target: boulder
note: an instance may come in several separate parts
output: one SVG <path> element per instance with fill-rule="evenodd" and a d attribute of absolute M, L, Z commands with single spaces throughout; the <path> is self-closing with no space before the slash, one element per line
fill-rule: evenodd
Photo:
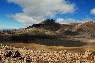
<path fill-rule="evenodd" d="M 12 56 L 13 58 L 20 57 L 21 57 L 21 55 L 19 51 L 15 51 Z"/>
<path fill-rule="evenodd" d="M 4 56 L 7 57 L 11 57 L 12 53 L 12 51 L 10 50 L 6 51 L 5 50 Z"/>

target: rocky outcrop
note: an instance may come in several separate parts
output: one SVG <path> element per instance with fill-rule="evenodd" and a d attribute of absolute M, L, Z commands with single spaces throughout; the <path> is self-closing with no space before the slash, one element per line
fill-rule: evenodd
<path fill-rule="evenodd" d="M 55 31 L 59 29 L 60 28 L 60 24 L 55 22 L 55 20 L 51 19 L 47 19 L 42 22 L 38 24 L 33 24 L 33 25 L 26 28 L 30 28 L 43 28 L 43 29 Z"/>

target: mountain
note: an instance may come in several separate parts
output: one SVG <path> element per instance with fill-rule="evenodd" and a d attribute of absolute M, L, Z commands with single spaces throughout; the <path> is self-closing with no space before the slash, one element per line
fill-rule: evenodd
<path fill-rule="evenodd" d="M 38 24 L 33 24 L 33 25 L 26 28 L 37 28 L 49 30 L 54 31 L 58 30 L 60 28 L 60 24 L 55 22 L 55 20 L 51 19 L 47 19 L 42 22 Z"/>
<path fill-rule="evenodd" d="M 85 34 L 86 33 L 93 37 L 95 37 L 95 22 L 91 21 L 87 21 L 89 22 L 82 23 L 75 26 L 75 29 L 79 32 L 81 32 Z"/>
<path fill-rule="evenodd" d="M 21 29 L 17 30 L 11 30 L 5 33 L 6 32 L 2 32 L 0 34 L 1 36 L 2 34 L 3 33 L 3 36 L 5 34 L 9 35 L 7 34 L 12 35 L 26 34 L 31 35 L 49 35 L 64 36 L 73 36 L 71 37 L 75 36 L 79 36 L 82 37 L 82 35 L 86 37 L 90 36 L 91 37 L 95 37 L 95 22 L 91 21 L 86 22 L 82 23 L 77 23 L 63 24 L 55 23 L 57 22 L 53 19 L 47 19 L 38 24 L 34 24 L 26 28 Z"/>
<path fill-rule="evenodd" d="M 35 34 L 33 35 L 37 34 L 44 35 L 42 34 L 51 35 L 71 35 L 72 36 L 77 35 L 81 35 L 82 34 L 83 35 L 84 33 L 84 36 L 90 35 L 88 36 L 94 37 L 95 35 L 95 22 L 91 21 L 86 22 L 82 23 L 77 23 L 63 24 L 55 23 L 57 22 L 53 19 L 47 19 L 38 24 L 34 24 L 26 28 L 19 30 L 14 33 L 19 34 L 26 34 L 24 33 L 29 34 Z"/>

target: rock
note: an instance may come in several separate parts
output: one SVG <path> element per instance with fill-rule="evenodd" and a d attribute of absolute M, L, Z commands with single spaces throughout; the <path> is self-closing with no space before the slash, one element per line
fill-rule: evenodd
<path fill-rule="evenodd" d="M 25 58 L 25 62 L 27 63 L 31 63 L 32 62 L 32 58 L 31 60 L 30 56 L 28 56 Z"/>
<path fill-rule="evenodd" d="M 2 58 L 0 55 L 0 60 L 1 62 Z"/>
<path fill-rule="evenodd" d="M 5 51 L 4 56 L 7 57 L 11 57 L 12 53 L 12 51 L 8 50 L 9 51 Z"/>
<path fill-rule="evenodd" d="M 20 57 L 21 57 L 21 55 L 19 51 L 15 51 L 12 56 L 13 58 Z"/>
<path fill-rule="evenodd" d="M 95 56 L 95 51 L 94 51 L 89 55 L 91 56 Z"/>

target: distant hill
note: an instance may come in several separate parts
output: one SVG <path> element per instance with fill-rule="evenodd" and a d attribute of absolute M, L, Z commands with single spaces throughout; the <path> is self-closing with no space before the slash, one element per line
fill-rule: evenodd
<path fill-rule="evenodd" d="M 77 23 L 63 24 L 55 23 L 57 22 L 53 19 L 47 19 L 38 24 L 34 24 L 30 26 L 29 26 L 26 28 L 21 29 L 17 30 L 13 30 L 6 32 L 6 34 L 11 34 L 9 35 L 16 34 L 14 35 L 18 34 L 22 34 L 37 35 L 53 35 L 60 36 L 58 35 L 63 36 L 71 36 L 80 35 L 80 38 L 83 34 L 85 37 L 88 36 L 95 37 L 95 22 L 91 21 L 86 22 L 82 23 Z M 1 32 L 0 35 L 4 35 L 5 33 L 5 32 Z"/>
<path fill-rule="evenodd" d="M 59 24 L 59 23 L 56 23 L 56 21 L 52 19 L 47 19 L 42 22 L 38 24 L 34 24 L 33 25 L 26 28 L 26 29 L 31 29 L 32 28 L 32 29 L 38 29 L 39 31 L 41 30 L 43 30 L 43 31 L 46 32 L 46 31 L 44 31 L 44 30 L 47 30 L 49 32 L 49 34 L 51 34 L 50 32 L 52 32 L 53 33 L 53 35 L 55 34 L 56 35 L 56 34 L 59 34 L 59 35 L 72 35 L 73 37 L 74 35 L 81 35 L 81 34 L 84 34 L 84 36 L 88 36 L 88 35 L 92 37 L 94 37 L 95 36 L 95 22 L 92 21 L 84 22 L 84 23 L 70 23 L 70 24 Z M 39 29 L 41 29 L 39 30 Z M 43 33 L 43 32 L 42 33 Z"/>

